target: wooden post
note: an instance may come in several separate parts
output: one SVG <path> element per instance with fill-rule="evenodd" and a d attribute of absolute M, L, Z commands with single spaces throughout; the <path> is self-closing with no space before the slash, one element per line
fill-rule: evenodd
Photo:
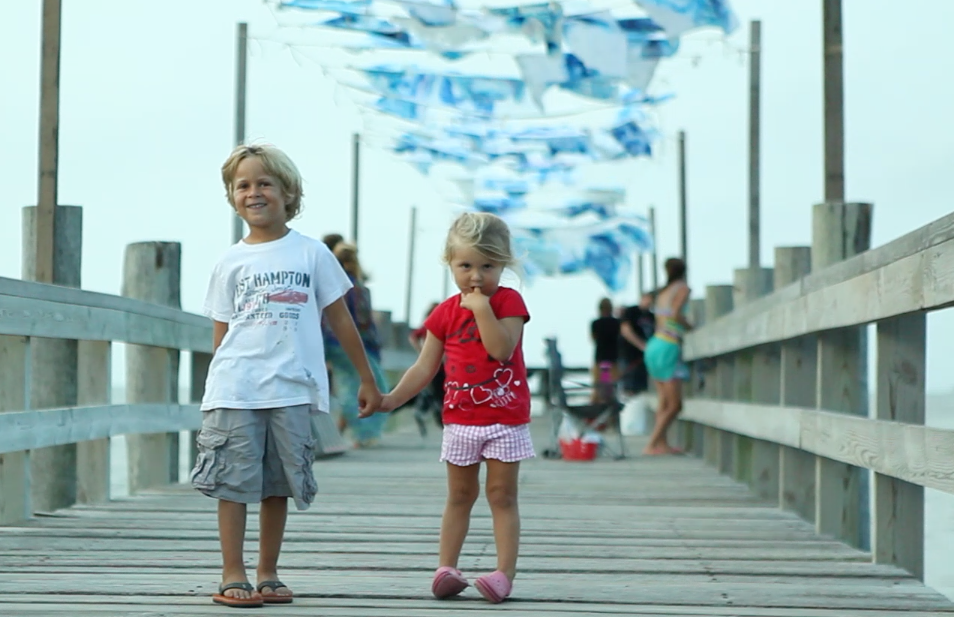
<path fill-rule="evenodd" d="M 679 131 L 679 192 L 680 214 L 680 255 L 684 263 L 688 264 L 687 215 L 686 157 L 686 136 L 685 131 Z"/>
<path fill-rule="evenodd" d="M 190 402 L 194 404 L 200 404 L 204 395 L 206 379 L 208 374 L 208 370 L 212 359 L 212 354 L 200 352 L 191 352 L 190 383 Z M 198 453 L 196 438 L 198 431 L 190 431 L 189 458 L 189 465 L 190 469 L 194 466 Z"/>
<path fill-rule="evenodd" d="M 105 405 L 111 402 L 111 343 L 107 341 L 78 341 L 78 384 L 77 405 Z M 110 438 L 95 439 L 76 443 L 77 477 L 77 502 L 85 504 L 106 503 L 110 498 Z"/>
<path fill-rule="evenodd" d="M 759 20 L 752 20 L 750 24 L 749 67 L 749 175 L 748 192 L 749 204 L 748 219 L 749 241 L 749 267 L 754 270 L 760 268 L 760 66 L 761 26 Z"/>
<path fill-rule="evenodd" d="M 141 242 L 127 245 L 124 258 L 122 296 L 180 309 L 180 266 L 181 244 L 168 242 Z M 126 390 L 128 403 L 168 403 L 178 401 L 178 376 L 179 350 L 137 345 L 126 345 Z M 178 433 L 128 435 L 129 491 L 133 494 L 143 489 L 159 486 L 178 481 Z"/>
<path fill-rule="evenodd" d="M 733 475 L 737 480 L 747 483 L 755 489 L 756 472 L 754 467 L 758 467 L 758 477 L 766 475 L 766 484 L 777 486 L 778 449 L 776 445 L 736 434 L 733 438 L 734 446 Z M 734 394 L 735 401 L 750 402 L 756 400 L 755 383 L 757 370 L 761 378 L 765 377 L 763 369 L 770 365 L 772 358 L 765 357 L 766 347 L 758 349 L 742 350 L 736 354 L 734 376 L 735 381 Z M 744 305 L 771 292 L 773 283 L 773 269 L 751 266 L 734 270 L 733 302 L 736 307 Z M 775 480 L 768 480 L 767 475 L 775 475 Z"/>
<path fill-rule="evenodd" d="M 235 130 L 234 143 L 236 147 L 245 143 L 246 135 L 246 127 L 247 59 L 247 23 L 238 23 L 236 30 L 236 74 L 235 111 L 234 126 Z M 239 242 L 244 237 L 244 221 L 233 211 L 232 226 L 232 244 Z"/>
<path fill-rule="evenodd" d="M 34 223 L 35 238 L 32 252 L 25 261 L 29 261 L 33 270 L 32 280 L 47 283 L 56 283 L 56 241 L 59 236 L 55 231 L 57 217 L 55 211 L 58 204 L 58 145 L 59 123 L 61 22 L 61 0 L 43 0 L 42 15 L 42 39 L 41 48 L 39 133 L 38 138 L 39 160 L 37 202 Z"/>
<path fill-rule="evenodd" d="M 33 338 L 31 342 L 32 373 L 30 397 L 32 409 L 44 409 L 77 405 L 77 340 Z M 32 505 L 36 511 L 48 512 L 73 505 L 76 500 L 76 444 L 69 444 L 38 449 L 31 452 Z M 82 245 L 82 208 L 77 206 L 57 206 L 55 210 L 53 277 L 53 284 L 80 288 Z M 36 280 L 35 257 L 37 249 L 39 220 L 39 207 L 25 207 L 23 211 L 23 250 L 22 279 Z"/>
<path fill-rule="evenodd" d="M 689 438 L 688 443 L 681 444 L 687 447 L 686 451 L 700 457 L 704 456 L 703 445 L 705 440 L 704 433 L 704 426 L 697 423 L 679 420 L 687 425 L 685 431 Z M 687 388 L 686 396 L 692 398 L 700 396 L 705 390 L 705 361 L 701 360 L 690 363 L 690 381 Z M 690 321 L 696 329 L 705 326 L 706 312 L 705 298 L 690 299 Z"/>
<path fill-rule="evenodd" d="M 811 247 L 775 247 L 775 260 L 773 278 L 773 289 L 778 290 L 796 282 L 812 271 Z"/>
<path fill-rule="evenodd" d="M 812 335 L 780 343 L 780 405 L 787 406 L 814 407 L 817 372 L 817 338 Z M 779 474 L 778 501 L 781 508 L 795 512 L 810 522 L 815 521 L 815 456 L 798 449 L 786 446 L 779 446 Z M 774 284 L 776 289 L 786 288 L 811 272 L 811 249 L 807 247 L 776 247 L 775 252 Z"/>
<path fill-rule="evenodd" d="M 353 154 L 352 185 L 351 235 L 353 239 L 354 245 L 358 247 L 359 221 L 360 189 L 360 136 L 356 132 L 353 136 Z"/>
<path fill-rule="evenodd" d="M 772 292 L 774 280 L 774 270 L 770 268 L 755 268 L 748 267 L 733 270 L 733 303 L 735 307 L 741 306 Z"/>
<path fill-rule="evenodd" d="M 731 461 L 731 442 L 727 440 L 727 433 L 712 427 L 704 427 L 703 455 L 707 462 L 715 466 L 723 473 L 727 470 Z M 705 306 L 706 323 L 710 324 L 720 317 L 730 312 L 733 307 L 733 285 L 711 285 L 706 287 Z M 706 379 L 706 393 L 710 398 L 725 399 L 732 390 L 732 357 L 722 356 L 714 359 L 715 367 L 711 378 Z"/>
<path fill-rule="evenodd" d="M 658 276 L 659 272 L 658 263 L 658 248 L 655 209 L 654 207 L 649 207 L 649 220 L 650 234 L 652 239 L 653 247 L 651 262 L 651 282 L 652 286 L 651 290 L 654 300 L 659 288 Z"/>
<path fill-rule="evenodd" d="M 415 252 L 416 226 L 416 219 L 417 207 L 412 205 L 411 210 L 409 233 L 409 244 L 407 262 L 407 284 L 405 298 L 405 318 L 407 323 L 410 324 L 412 319 L 411 314 L 411 305 L 413 286 L 414 258 Z"/>
<path fill-rule="evenodd" d="M 842 0 L 823 0 L 823 39 L 824 75 L 823 98 L 824 111 L 825 177 L 824 188 L 825 202 L 844 202 L 844 108 L 843 69 L 842 4 Z"/>
<path fill-rule="evenodd" d="M 891 318 L 877 324 L 877 391 L 876 418 L 883 420 L 918 425 L 924 425 L 925 416 L 926 318 L 924 312 Z M 872 548 L 875 563 L 888 563 L 906 569 L 922 581 L 924 576 L 924 487 L 875 472 L 873 490 L 874 500 Z"/>
<path fill-rule="evenodd" d="M 21 411 L 30 409 L 31 356 L 31 343 L 28 337 L 0 335 L 0 384 L 0 412 Z M 30 470 L 30 451 L 0 454 L 0 526 L 18 523 L 32 517 Z"/>
<path fill-rule="evenodd" d="M 641 299 L 645 289 L 644 276 L 644 257 L 642 251 L 637 253 L 636 264 L 636 279 L 637 295 L 636 302 L 638 303 Z"/>
<path fill-rule="evenodd" d="M 817 358 L 817 408 L 868 417 L 867 359 L 865 327 L 851 327 L 823 333 L 818 337 Z M 869 542 L 868 497 L 869 471 L 837 461 L 816 456 L 816 529 L 821 534 L 829 534 L 855 547 L 867 549 Z M 813 214 L 812 269 L 817 271 L 868 249 L 870 245 L 872 206 L 868 204 L 825 203 L 814 206 Z"/>

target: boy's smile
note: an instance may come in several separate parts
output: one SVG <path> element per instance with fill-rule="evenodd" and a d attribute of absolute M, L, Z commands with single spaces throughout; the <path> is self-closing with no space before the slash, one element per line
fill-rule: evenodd
<path fill-rule="evenodd" d="M 245 159 L 238 165 L 235 179 L 232 186 L 232 201 L 237 213 L 250 227 L 249 239 L 253 241 L 269 241 L 285 235 L 287 221 L 286 206 L 289 201 L 277 179 L 268 174 L 259 158 L 252 156 Z"/>

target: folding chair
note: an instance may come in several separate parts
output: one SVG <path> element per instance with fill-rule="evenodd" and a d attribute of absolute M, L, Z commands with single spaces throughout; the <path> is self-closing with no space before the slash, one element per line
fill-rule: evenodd
<path fill-rule="evenodd" d="M 545 338 L 548 373 L 545 406 L 551 418 L 553 427 L 551 448 L 544 451 L 544 456 L 557 459 L 561 456 L 559 446 L 559 431 L 565 414 L 583 421 L 593 426 L 610 426 L 615 418 L 615 424 L 619 427 L 619 415 L 623 407 L 615 393 L 615 384 L 595 384 L 587 385 L 578 381 L 573 381 L 565 379 L 565 371 L 555 338 Z M 576 405 L 568 404 L 566 382 L 570 384 L 570 391 L 592 393 L 594 388 L 603 388 L 600 398 L 601 402 Z M 624 438 L 619 430 L 619 443 L 616 451 L 604 440 L 602 446 L 603 450 L 617 460 L 626 458 Z"/>

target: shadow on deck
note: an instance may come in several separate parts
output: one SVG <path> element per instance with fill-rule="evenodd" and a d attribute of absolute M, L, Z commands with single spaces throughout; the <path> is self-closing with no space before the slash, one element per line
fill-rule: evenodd
<path fill-rule="evenodd" d="M 321 493 L 310 511 L 291 515 L 282 557 L 281 578 L 298 593 L 295 605 L 246 610 L 243 614 L 356 616 L 489 615 L 502 611 L 525 616 L 642 615 L 861 616 L 954 614 L 954 604 L 897 568 L 871 564 L 868 555 L 814 534 L 813 526 L 754 497 L 747 488 L 720 475 L 696 458 L 680 457 L 575 463 L 537 459 L 523 465 L 521 485 L 523 544 L 513 600 L 491 607 L 471 588 L 458 600 L 439 602 L 430 597 L 445 483 L 442 466 L 438 463 L 439 437 L 435 433 L 424 441 L 415 433 L 405 430 L 389 436 L 385 446 L 315 463 Z M 214 502 L 182 485 L 96 507 L 76 507 L 14 527 L 0 528 L 0 615 L 31 617 L 38 615 L 212 615 L 232 612 L 210 602 L 220 574 Z M 470 577 L 495 569 L 491 519 L 483 499 L 477 505 L 460 567 Z M 252 575 L 256 556 L 257 517 L 252 516 L 246 552 Z M 546 420 L 534 423 L 538 452 L 545 446 Z M 629 452 L 639 452 L 642 440 L 632 439 Z"/>

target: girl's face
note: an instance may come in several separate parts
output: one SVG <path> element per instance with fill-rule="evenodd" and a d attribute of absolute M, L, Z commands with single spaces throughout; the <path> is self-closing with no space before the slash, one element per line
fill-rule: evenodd
<path fill-rule="evenodd" d="M 496 292 L 504 268 L 502 264 L 492 261 L 473 247 L 459 247 L 454 250 L 452 259 L 449 264 L 457 287 L 463 294 L 478 288 L 484 296 L 490 296 Z"/>
<path fill-rule="evenodd" d="M 267 173 L 259 157 L 252 156 L 240 161 L 231 187 L 232 201 L 238 215 L 249 225 L 250 231 L 249 238 L 260 241 L 267 241 L 283 236 L 286 230 L 287 217 L 285 208 L 290 200 L 283 192 L 277 179 Z"/>

